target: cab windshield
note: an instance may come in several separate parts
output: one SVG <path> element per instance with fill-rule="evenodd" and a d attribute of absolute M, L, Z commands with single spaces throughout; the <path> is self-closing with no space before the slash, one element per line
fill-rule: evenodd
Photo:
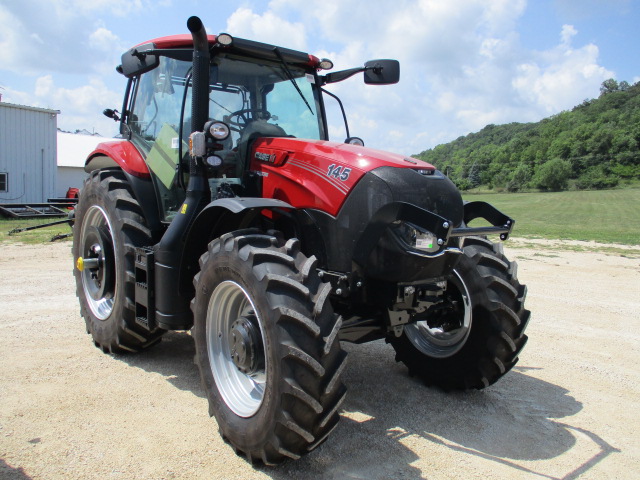
<path fill-rule="evenodd" d="M 261 125 L 249 125 L 254 122 L 276 126 L 283 130 L 282 135 L 308 139 L 320 139 L 324 137 L 318 106 L 317 89 L 313 88 L 317 77 L 303 69 L 288 64 L 285 68 L 281 63 L 262 60 L 251 61 L 230 55 L 218 55 L 212 61 L 210 76 L 211 88 L 209 110 L 209 117 L 229 124 L 232 128 L 234 142 L 240 140 L 244 129 L 250 126 L 259 131 Z M 270 136 L 266 130 L 264 136 Z"/>

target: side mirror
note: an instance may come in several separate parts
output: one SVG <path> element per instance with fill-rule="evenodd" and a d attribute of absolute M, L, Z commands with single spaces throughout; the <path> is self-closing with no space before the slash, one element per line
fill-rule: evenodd
<path fill-rule="evenodd" d="M 400 68 L 398 60 L 384 59 L 380 59 L 378 60 L 372 60 L 365 63 L 365 67 L 364 78 L 365 84 L 376 85 L 385 85 L 398 83 L 400 78 Z"/>
<path fill-rule="evenodd" d="M 115 122 L 120 121 L 120 116 L 118 115 L 119 113 L 117 110 L 113 109 L 106 109 L 103 111 L 103 115 L 114 120 Z"/>
<path fill-rule="evenodd" d="M 117 69 L 118 72 L 129 78 L 133 77 L 154 69 L 159 65 L 159 55 L 150 52 L 155 48 L 154 44 L 150 43 L 135 47 L 126 52 L 122 56 L 122 63 Z"/>

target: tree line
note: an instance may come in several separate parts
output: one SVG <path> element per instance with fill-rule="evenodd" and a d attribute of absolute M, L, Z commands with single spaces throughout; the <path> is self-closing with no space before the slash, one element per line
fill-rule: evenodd
<path fill-rule="evenodd" d="M 565 111 L 535 123 L 514 123 L 503 125 L 488 125 L 479 132 L 460 137 L 454 141 L 425 151 L 415 156 L 432 164 L 449 176 L 460 189 L 465 190 L 481 186 L 514 192 L 525 189 L 564 190 L 570 186 L 580 189 L 598 189 L 615 187 L 620 181 L 640 180 L 640 82 L 631 85 L 627 82 L 610 79 L 603 82 L 598 99 L 587 99 L 569 111 Z"/>

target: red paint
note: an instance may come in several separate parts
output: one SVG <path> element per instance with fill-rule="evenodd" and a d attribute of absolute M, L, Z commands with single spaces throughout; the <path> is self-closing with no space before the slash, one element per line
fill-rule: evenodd
<path fill-rule="evenodd" d="M 152 43 L 159 49 L 172 48 L 193 48 L 193 40 L 191 34 L 180 34 L 178 35 L 174 35 L 157 38 L 135 45 L 136 47 Z M 215 44 L 217 36 L 213 35 L 208 35 L 208 44 Z"/>
<path fill-rule="evenodd" d="M 84 164 L 88 164 L 90 160 L 99 155 L 107 156 L 115 161 L 123 170 L 132 175 L 142 178 L 150 178 L 150 173 L 146 163 L 143 157 L 131 142 L 126 140 L 107 142 L 98 144 L 96 148 L 89 156 Z"/>
<path fill-rule="evenodd" d="M 325 141 L 313 141 L 281 137 L 283 138 L 262 138 L 255 141 L 251 154 L 251 170 L 262 175 L 263 194 L 264 198 L 276 198 L 287 202 L 297 208 L 312 208 L 321 210 L 335 216 L 349 193 L 366 172 L 384 166 L 428 170 L 436 170 L 433 166 L 420 160 L 414 159 L 407 161 L 405 156 L 347 144 Z"/>

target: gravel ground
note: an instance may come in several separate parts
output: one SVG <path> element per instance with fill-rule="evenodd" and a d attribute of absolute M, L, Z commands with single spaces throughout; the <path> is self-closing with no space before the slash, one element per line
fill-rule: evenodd
<path fill-rule="evenodd" d="M 342 422 L 326 443 L 303 459 L 273 468 L 254 468 L 222 441 L 208 409 L 193 360 L 194 344 L 188 332 L 169 333 L 159 345 L 140 355 L 105 355 L 94 347 L 81 321 L 71 273 L 70 242 L 34 246 L 0 245 L 0 479 L 279 479 L 298 478 L 341 479 L 452 479 L 456 478 L 515 479 L 638 479 L 640 456 L 637 413 L 640 409 L 640 260 L 636 257 L 569 250 L 567 245 L 525 244 L 507 246 L 507 255 L 518 260 L 520 280 L 529 286 L 528 307 L 534 314 L 528 330 L 530 339 L 517 367 L 501 381 L 484 391 L 450 394 L 425 387 L 408 376 L 404 367 L 394 362 L 392 349 L 381 341 L 359 346 L 344 345 L 351 354 L 344 378 L 350 390 L 341 412 Z"/>

